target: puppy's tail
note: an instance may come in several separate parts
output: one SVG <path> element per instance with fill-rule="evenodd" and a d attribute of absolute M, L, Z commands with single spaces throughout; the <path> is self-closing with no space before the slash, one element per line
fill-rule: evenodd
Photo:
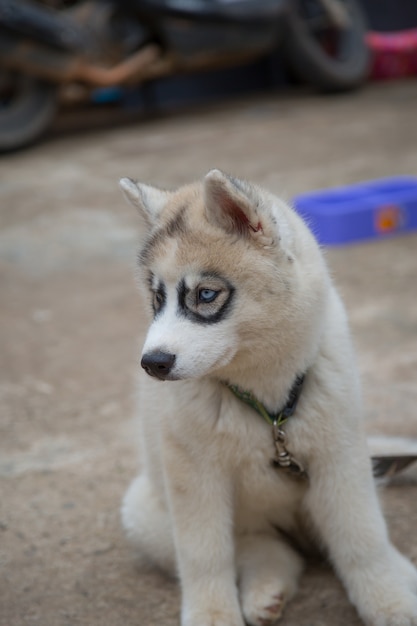
<path fill-rule="evenodd" d="M 368 437 L 368 445 L 371 452 L 374 477 L 386 481 L 417 461 L 417 440 L 400 437 L 389 437 L 380 435 L 376 436 Z"/>

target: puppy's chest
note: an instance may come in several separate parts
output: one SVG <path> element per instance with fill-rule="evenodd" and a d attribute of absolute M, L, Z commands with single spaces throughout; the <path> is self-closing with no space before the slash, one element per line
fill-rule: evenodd
<path fill-rule="evenodd" d="M 273 464 L 275 449 L 271 426 L 267 424 L 252 410 L 245 407 L 239 407 L 239 411 L 235 415 L 233 420 L 234 426 L 228 441 L 228 458 L 230 466 L 229 471 L 233 472 L 235 493 L 236 522 L 242 529 L 261 526 L 266 523 L 276 525 L 288 530 L 294 527 L 296 518 L 307 486 L 304 480 L 295 478 Z"/>

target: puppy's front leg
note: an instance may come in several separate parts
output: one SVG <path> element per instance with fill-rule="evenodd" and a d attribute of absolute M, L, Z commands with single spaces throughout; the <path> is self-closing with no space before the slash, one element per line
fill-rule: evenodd
<path fill-rule="evenodd" d="M 347 590 L 351 600 L 366 623 L 372 626 L 417 626 L 417 598 L 412 591 L 417 582 L 417 576 L 410 563 L 400 556 L 390 543 L 378 500 L 365 445 L 345 443 L 343 450 L 338 445 L 333 450 L 325 449 L 321 458 L 312 459 L 310 470 L 310 488 L 307 498 L 308 507 L 323 541 L 327 546 L 332 560 Z"/>
<path fill-rule="evenodd" d="M 231 485 L 230 478 L 222 467 L 222 460 L 214 459 L 203 451 L 196 454 L 177 442 L 170 441 L 164 452 L 165 460 L 166 481 L 174 532 L 179 573 L 182 587 L 182 626 L 244 626 L 238 599 L 234 559 L 233 519 Z"/>

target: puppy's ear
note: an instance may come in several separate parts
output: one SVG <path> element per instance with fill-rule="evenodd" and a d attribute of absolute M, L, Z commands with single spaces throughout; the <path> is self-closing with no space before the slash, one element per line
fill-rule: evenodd
<path fill-rule="evenodd" d="M 127 201 L 137 208 L 145 219 L 149 227 L 154 224 L 167 201 L 170 193 L 142 183 L 136 182 L 129 178 L 123 178 L 118 182 Z"/>
<path fill-rule="evenodd" d="M 263 206 L 263 201 L 256 189 L 243 181 L 230 177 L 217 169 L 213 169 L 206 176 L 204 182 L 205 210 L 208 221 L 222 228 L 228 233 L 250 238 L 260 242 L 263 246 L 272 244 L 274 239 L 270 213 Z"/>

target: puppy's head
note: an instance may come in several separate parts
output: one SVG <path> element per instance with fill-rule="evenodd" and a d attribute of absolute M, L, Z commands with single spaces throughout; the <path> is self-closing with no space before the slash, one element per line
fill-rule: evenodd
<path fill-rule="evenodd" d="M 142 281 L 146 288 L 153 316 L 144 344 L 141 364 L 148 374 L 162 380 L 197 378 L 209 374 L 227 377 L 231 367 L 242 367 L 243 362 L 254 359 L 254 349 L 259 359 L 267 359 L 275 349 L 275 358 L 279 358 L 279 352 L 297 332 L 294 328 L 300 320 L 300 276 L 296 257 L 291 210 L 273 196 L 240 180 L 228 176 L 218 170 L 211 170 L 202 182 L 183 187 L 173 192 L 165 191 L 124 178 L 119 182 L 128 200 L 138 208 L 143 221 L 144 236 L 139 256 Z"/>

